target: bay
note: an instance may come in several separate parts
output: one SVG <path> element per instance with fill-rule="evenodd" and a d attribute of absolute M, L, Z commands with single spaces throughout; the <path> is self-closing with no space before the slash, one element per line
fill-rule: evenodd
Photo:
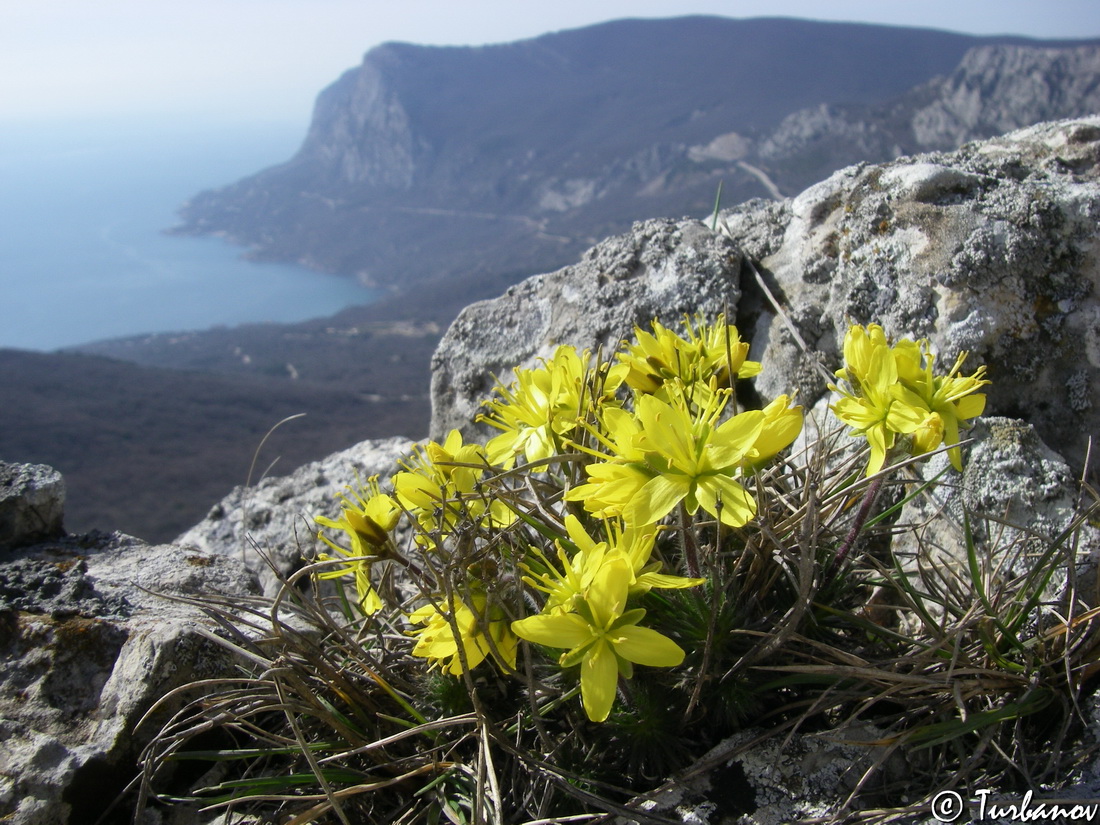
<path fill-rule="evenodd" d="M 223 185 L 292 157 L 305 132 L 304 123 L 223 123 L 144 118 L 72 122 L 0 123 L 0 346 L 45 351 L 97 340 L 157 332 L 183 331 L 253 322 L 292 322 L 330 315 L 348 306 L 369 303 L 376 294 L 351 278 L 323 274 L 293 265 L 257 263 L 242 258 L 244 250 L 221 239 L 172 236 L 163 232 L 177 222 L 175 212 L 185 200 L 202 190 Z"/>

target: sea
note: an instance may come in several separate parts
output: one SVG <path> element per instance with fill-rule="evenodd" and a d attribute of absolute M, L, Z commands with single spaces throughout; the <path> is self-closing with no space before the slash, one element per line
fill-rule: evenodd
<path fill-rule="evenodd" d="M 179 222 L 176 213 L 183 202 L 202 190 L 219 187 L 291 158 L 305 135 L 307 124 L 299 122 L 222 122 L 147 118 L 68 121 L 0 122 L 0 347 L 47 351 L 103 339 L 162 332 L 186 331 L 256 322 L 293 322 L 330 315 L 348 306 L 368 303 L 377 295 L 353 278 L 323 274 L 290 264 L 255 263 L 242 257 L 246 250 L 217 237 L 182 237 L 164 233 Z"/>

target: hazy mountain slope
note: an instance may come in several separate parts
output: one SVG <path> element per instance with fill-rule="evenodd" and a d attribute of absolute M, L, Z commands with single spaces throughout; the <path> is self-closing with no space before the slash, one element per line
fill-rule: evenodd
<path fill-rule="evenodd" d="M 307 417 L 288 423 L 273 435 L 260 454 L 255 473 L 260 474 L 279 456 L 276 472 L 285 473 L 309 461 L 359 442 L 373 425 L 388 431 L 416 436 L 427 430 L 427 400 L 380 399 L 316 384 L 251 377 L 232 377 L 143 367 L 85 355 L 38 353 L 0 349 L 0 386 L 5 387 L 5 402 L 0 405 L 0 457 L 7 461 L 51 464 L 64 474 L 69 493 L 65 526 L 75 533 L 92 529 L 119 529 L 151 541 L 167 541 L 202 518 L 211 505 L 236 485 L 245 483 L 254 454 L 268 430 L 285 417 L 307 411 Z"/>
<path fill-rule="evenodd" d="M 265 257 L 291 260 L 389 285 L 441 275 L 543 270 L 570 260 L 589 244 L 641 217 L 701 213 L 712 204 L 719 178 L 724 178 L 727 203 L 773 194 L 758 175 L 733 163 L 694 162 L 688 150 L 734 132 L 753 142 L 773 131 L 792 112 L 824 103 L 869 105 L 889 101 L 935 76 L 952 72 L 969 48 L 1006 39 L 978 38 L 938 31 L 779 19 L 735 20 L 696 17 L 670 20 L 620 21 L 509 44 L 468 49 L 388 44 L 369 51 L 360 67 L 348 72 L 320 95 L 304 147 L 291 161 L 223 189 L 198 195 L 182 211 L 185 232 L 225 232 Z"/>

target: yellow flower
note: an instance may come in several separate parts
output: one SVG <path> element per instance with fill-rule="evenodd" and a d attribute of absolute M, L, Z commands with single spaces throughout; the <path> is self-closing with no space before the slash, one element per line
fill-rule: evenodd
<path fill-rule="evenodd" d="M 450 534 L 456 525 L 465 518 L 488 521 L 495 526 L 509 525 L 515 517 L 502 500 L 487 498 L 478 492 L 478 486 L 488 466 L 484 448 L 476 444 L 465 444 L 459 430 L 452 430 L 442 445 L 432 441 L 415 451 L 405 470 L 394 475 L 393 480 L 396 499 L 411 513 L 424 533 Z"/>
<path fill-rule="evenodd" d="M 654 475 L 644 463 L 620 463 L 611 461 L 589 465 L 586 469 L 588 483 L 577 486 L 568 491 L 564 497 L 566 501 L 582 501 L 586 510 L 600 518 L 622 517 L 624 510 Z"/>
<path fill-rule="evenodd" d="M 503 431 L 486 444 L 487 455 L 492 464 L 511 468 L 517 455 L 523 455 L 529 463 L 549 458 L 560 451 L 563 437 L 574 430 L 588 400 L 586 388 L 591 377 L 589 353 L 579 354 L 575 347 L 562 345 L 557 348 L 552 358 L 537 369 L 515 369 L 515 383 L 508 389 L 499 386 L 495 389 L 501 398 L 484 402 L 489 411 L 477 419 Z M 597 401 L 601 403 L 607 400 L 621 379 L 617 371 L 604 376 Z"/>
<path fill-rule="evenodd" d="M 337 521 L 318 515 L 314 520 L 323 527 L 341 531 L 349 537 L 350 550 L 340 546 L 322 532 L 317 537 L 336 552 L 337 556 L 326 553 L 318 554 L 318 561 L 341 561 L 341 566 L 318 574 L 319 579 L 334 579 L 346 576 L 354 576 L 359 603 L 368 616 L 378 611 L 383 603 L 371 584 L 369 567 L 389 541 L 389 531 L 394 530 L 402 512 L 391 496 L 381 493 L 376 476 L 369 478 L 367 490 L 348 488 L 350 496 L 340 495 L 344 505 L 341 518 Z"/>
<path fill-rule="evenodd" d="M 984 411 L 985 396 L 975 392 L 987 383 L 984 366 L 970 376 L 958 375 L 966 353 L 960 355 L 951 371 L 945 376 L 934 375 L 934 361 L 927 340 L 915 342 L 905 338 L 890 347 L 880 326 L 872 324 L 865 328 L 854 324 L 846 335 L 844 347 L 845 367 L 835 374 L 850 386 L 848 390 L 830 386 L 843 397 L 832 408 L 840 420 L 852 427 L 856 434 L 866 437 L 871 447 L 871 458 L 866 472 L 869 476 L 882 468 L 889 451 L 895 447 L 898 435 L 910 436 L 903 446 L 915 456 L 931 451 L 941 444 L 956 445 L 959 440 L 959 426 Z M 954 467 L 961 470 L 961 453 L 953 446 L 948 455 Z"/>
<path fill-rule="evenodd" d="M 453 621 L 434 604 L 427 604 L 409 615 L 411 623 L 424 625 L 410 632 L 418 639 L 411 654 L 428 659 L 449 675 L 460 676 L 463 672 L 462 656 L 458 653 L 460 641 L 468 669 L 474 669 L 488 656 L 498 657 L 502 663 L 514 670 L 516 662 L 517 640 L 498 606 L 489 607 L 485 594 L 474 593 L 469 597 L 470 603 L 452 600 L 450 605 Z"/>
<path fill-rule="evenodd" d="M 680 665 L 684 658 L 684 651 L 669 638 L 651 629 L 638 626 L 646 611 L 637 609 L 624 612 L 631 579 L 630 565 L 624 557 L 617 557 L 602 565 L 594 575 L 577 605 L 577 613 L 546 613 L 513 622 L 512 629 L 517 636 L 535 643 L 568 650 L 558 661 L 563 668 L 580 663 L 582 700 L 588 719 L 600 723 L 607 718 L 615 698 L 618 677 L 631 678 L 634 664 L 664 667 Z"/>
<path fill-rule="evenodd" d="M 873 359 L 883 350 L 890 350 L 883 328 L 877 324 L 871 324 L 866 327 L 858 325 L 851 325 L 845 337 L 843 348 L 845 366 L 836 373 L 837 377 L 848 382 L 853 388 L 860 389 L 865 382 L 878 380 L 883 367 Z"/>
<path fill-rule="evenodd" d="M 944 434 L 944 422 L 939 413 L 930 412 L 918 428 L 911 433 L 913 455 L 918 455 L 929 452 L 935 449 L 943 442 Z"/>
<path fill-rule="evenodd" d="M 716 426 L 727 391 L 715 395 L 706 409 L 693 417 L 683 396 L 674 393 L 675 404 L 669 404 L 652 395 L 639 396 L 636 405 L 636 431 L 631 435 L 632 455 L 644 454 L 644 461 L 611 461 L 590 465 L 587 469 L 589 483 L 568 492 L 566 500 L 581 500 L 590 512 L 621 515 L 627 524 L 637 526 L 656 523 L 683 501 L 692 515 L 701 507 L 730 526 L 742 526 L 755 515 L 755 500 L 735 479 L 765 425 L 762 411 L 743 412 Z M 624 439 L 611 432 L 610 443 L 622 443 Z"/>
<path fill-rule="evenodd" d="M 747 453 L 747 461 L 755 468 L 761 467 L 792 443 L 802 430 L 804 416 L 801 406 L 790 406 L 790 398 L 784 393 L 763 408 L 764 422 L 759 436 Z"/>
<path fill-rule="evenodd" d="M 944 443 L 951 447 L 947 454 L 956 470 L 962 469 L 960 448 L 953 446 L 959 443 L 959 428 L 984 412 L 986 396 L 976 391 L 991 382 L 985 379 L 985 366 L 980 367 L 970 376 L 958 375 L 968 352 L 961 352 L 948 375 L 934 375 L 934 357 L 926 340 L 919 343 L 904 342 L 907 346 L 898 350 L 897 361 L 903 388 L 895 391 L 897 398 L 913 405 L 922 404 L 939 420 L 932 427 L 938 429 L 942 436 L 938 439 L 933 437 L 933 430 L 922 430 L 922 438 L 914 440 L 914 454 L 926 453 Z"/>
<path fill-rule="evenodd" d="M 843 397 L 830 407 L 840 420 L 867 439 L 872 450 L 866 474 L 872 475 L 880 470 L 885 463 L 887 454 L 894 446 L 898 435 L 912 433 L 923 425 L 929 411 L 918 399 L 899 398 L 896 393 L 898 386 L 898 368 L 894 353 L 890 348 L 880 326 L 871 324 L 867 329 L 854 324 L 847 333 L 844 346 L 845 367 L 836 373 L 838 377 L 844 379 L 852 389 L 846 390 L 834 385 L 829 387 Z"/>
<path fill-rule="evenodd" d="M 596 542 L 585 530 L 579 519 L 570 514 L 565 520 L 567 534 L 576 550 L 570 558 L 562 540 L 556 543 L 562 565 L 560 571 L 538 548 L 530 548 L 535 560 L 524 564 L 525 571 L 524 582 L 549 595 L 542 612 L 568 611 L 583 594 L 604 564 L 618 558 L 626 559 L 631 572 L 630 593 L 642 593 L 654 588 L 664 589 L 693 587 L 704 583 L 704 579 L 683 577 L 659 573 L 660 562 L 649 563 L 657 531 L 655 527 L 625 528 L 616 520 L 607 520 L 608 540 Z"/>
<path fill-rule="evenodd" d="M 745 378 L 759 374 L 760 363 L 746 360 L 750 345 L 741 341 L 736 327 L 725 323 L 725 316 L 721 316 L 710 326 L 699 321 L 698 328 L 693 327 L 689 319 L 685 319 L 686 338 L 678 335 L 654 320 L 651 334 L 636 326 L 635 331 L 637 343 L 627 346 L 626 351 L 616 356 L 626 368 L 625 382 L 639 393 L 655 395 L 665 401 L 671 400 L 665 389 L 666 381 L 690 389 L 697 385 L 700 396 L 707 396 L 712 377 L 721 386 L 730 386 L 730 377 Z"/>

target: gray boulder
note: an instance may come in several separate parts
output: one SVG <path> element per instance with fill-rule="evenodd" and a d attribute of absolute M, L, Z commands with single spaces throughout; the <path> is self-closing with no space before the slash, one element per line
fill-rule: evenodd
<path fill-rule="evenodd" d="M 1100 425 L 1096 384 L 1100 367 L 1100 305 L 1096 288 L 1100 267 L 1095 240 L 1100 223 L 1100 118 L 1044 124 L 947 153 L 905 158 L 878 166 L 857 166 L 842 170 L 771 213 L 746 205 L 725 215 L 728 235 L 756 264 L 786 313 L 784 319 L 768 306 L 750 320 L 755 354 L 765 365 L 756 387 L 766 397 L 798 387 L 804 400 L 812 402 L 825 393 L 824 379 L 809 367 L 817 356 L 802 350 L 800 340 L 828 358 L 832 369 L 849 323 L 880 322 L 890 336 L 928 337 L 945 370 L 962 350 L 970 353 L 964 372 L 986 363 L 991 381 L 987 411 L 1031 422 L 1045 442 L 1080 469 L 1089 437 Z"/>
<path fill-rule="evenodd" d="M 140 752 L 181 701 L 167 703 L 138 725 L 156 702 L 174 689 L 193 680 L 233 674 L 235 666 L 223 648 L 208 638 L 214 626 L 197 605 L 177 600 L 205 596 L 229 596 L 240 603 L 260 592 L 254 577 L 235 558 L 168 545 L 150 546 L 127 535 L 64 536 L 0 554 L 0 769 L 0 820 L 21 825 L 56 825 L 97 821 L 136 776 Z M 132 796 L 113 809 L 106 822 L 130 822 Z M 16 467 L 16 472 L 41 477 L 43 468 Z"/>
<path fill-rule="evenodd" d="M 548 357 L 559 343 L 612 353 L 636 323 L 647 325 L 654 317 L 669 325 L 677 325 L 685 314 L 711 316 L 728 309 L 732 314 L 742 296 L 737 283 L 742 262 L 738 246 L 696 221 L 651 220 L 635 224 L 630 233 L 607 240 L 586 252 L 580 262 L 553 273 L 534 277 L 508 289 L 502 297 L 467 306 L 444 335 L 432 361 L 432 439 L 441 439 L 454 427 L 469 435 L 480 430 L 471 424 L 483 400 L 489 398 L 497 375 L 507 385 L 513 366 L 533 366 L 538 357 Z"/>
<path fill-rule="evenodd" d="M 44 465 L 12 464 L 0 462 L 0 551 L 18 547 L 61 535 L 65 494 L 64 479 L 55 469 Z"/>
<path fill-rule="evenodd" d="M 1042 442 L 1029 424 L 997 416 L 979 419 L 967 436 L 974 442 L 966 448 L 962 474 L 953 473 L 945 454 L 936 455 L 918 467 L 921 482 L 941 479 L 905 505 L 899 517 L 898 525 L 912 527 L 898 532 L 890 546 L 908 571 L 942 580 L 955 580 L 964 590 L 971 578 L 968 567 L 966 532 L 967 525 L 982 568 L 997 572 L 991 579 L 992 588 L 1009 578 L 1026 575 L 1038 559 L 1062 534 L 1067 534 L 1058 551 L 1059 569 L 1046 586 L 1043 601 L 1065 614 L 1062 600 L 1069 585 L 1079 588 L 1079 597 L 1092 601 L 1090 589 L 1072 575 L 1075 571 L 1091 581 L 1100 548 L 1100 532 L 1088 523 L 1073 527 L 1084 506 L 1077 481 L 1065 460 Z"/>

